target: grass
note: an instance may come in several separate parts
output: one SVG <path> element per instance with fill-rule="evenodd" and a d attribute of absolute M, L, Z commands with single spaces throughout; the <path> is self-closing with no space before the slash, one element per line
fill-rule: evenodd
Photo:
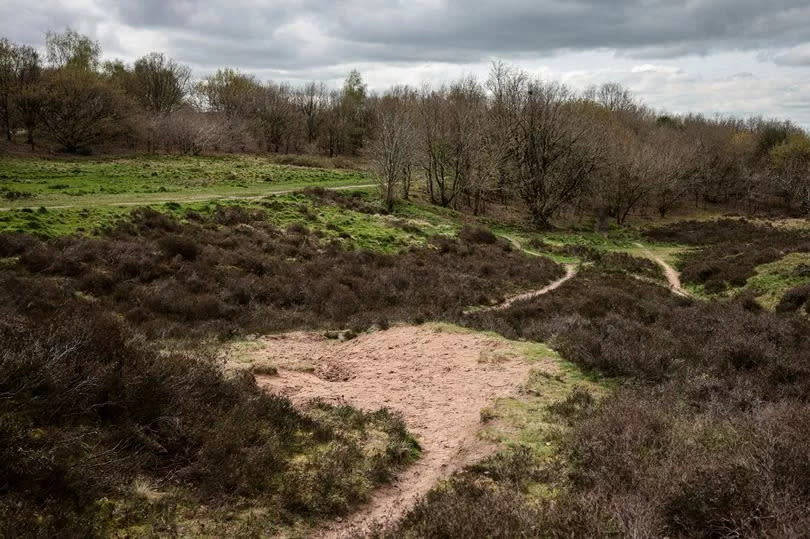
<path fill-rule="evenodd" d="M 184 203 L 172 202 L 147 205 L 153 210 L 171 214 L 182 221 L 192 214 L 210 217 L 220 207 L 237 207 L 247 210 L 263 210 L 268 222 L 281 229 L 294 224 L 301 224 L 320 237 L 323 242 L 338 241 L 344 248 L 369 250 L 377 252 L 393 253 L 425 245 L 431 236 L 440 235 L 453 236 L 457 228 L 441 218 L 428 219 L 412 217 L 430 213 L 415 204 L 401 204 L 394 215 L 362 212 L 320 202 L 301 192 L 274 195 L 257 200 L 230 200 L 225 202 L 217 200 Z M 0 232 L 24 232 L 45 239 L 74 234 L 97 235 L 121 222 L 128 220 L 133 208 L 126 206 L 90 206 L 81 208 L 39 209 L 22 208 L 0 212 Z M 353 194 L 373 203 L 373 197 L 362 191 L 347 191 L 346 195 Z"/>
<path fill-rule="evenodd" d="M 482 411 L 482 419 L 486 423 L 479 434 L 480 438 L 501 444 L 505 450 L 521 446 L 530 448 L 538 457 L 547 458 L 555 455 L 560 432 L 567 427 L 550 409 L 562 402 L 577 388 L 586 390 L 596 397 L 604 396 L 615 385 L 614 380 L 586 372 L 564 358 L 545 343 L 516 341 L 508 339 L 492 331 L 479 331 L 447 323 L 431 323 L 432 327 L 438 332 L 475 333 L 508 344 L 511 349 L 507 353 L 515 357 L 520 357 L 535 365 L 519 396 L 499 398 L 493 405 Z"/>
<path fill-rule="evenodd" d="M 553 407 L 560 404 L 575 390 L 585 390 L 595 396 L 603 396 L 611 386 L 611 381 L 585 372 L 572 363 L 565 360 L 556 352 L 543 343 L 532 342 L 518 344 L 519 353 L 528 360 L 543 364 L 538 368 L 533 369 L 519 397 L 507 397 L 499 399 L 488 411 L 490 423 L 481 433 L 482 438 L 503 444 L 506 448 L 527 447 L 539 458 L 546 460 L 557 454 L 560 435 L 567 427 L 558 415 L 552 412 Z"/>
<path fill-rule="evenodd" d="M 55 160 L 39 158 L 8 157 L 0 161 L 1 196 L 5 197 L 0 206 L 7 209 L 65 206 L 70 207 L 144 205 L 169 201 L 188 202 L 233 197 L 259 197 L 276 192 L 295 190 L 310 186 L 335 187 L 372 184 L 373 180 L 367 173 L 355 170 L 336 170 L 276 164 L 265 158 L 253 156 L 202 156 L 198 157 L 153 155 L 112 159 L 85 159 Z"/>
<path fill-rule="evenodd" d="M 42 207 L 35 209 L 25 208 L 0 211 L 0 232 L 25 232 L 44 239 L 68 235 L 75 233 L 93 235 L 100 233 L 103 229 L 127 218 L 132 208 L 124 207 L 100 206 L 81 208 L 49 209 Z"/>
<path fill-rule="evenodd" d="M 810 271 L 800 272 L 799 266 L 810 266 L 810 253 L 791 253 L 781 259 L 771 263 L 760 265 L 755 269 L 756 275 L 748 279 L 745 289 L 751 290 L 756 294 L 757 300 L 765 309 L 774 310 L 785 293 L 792 288 L 810 283 Z"/>

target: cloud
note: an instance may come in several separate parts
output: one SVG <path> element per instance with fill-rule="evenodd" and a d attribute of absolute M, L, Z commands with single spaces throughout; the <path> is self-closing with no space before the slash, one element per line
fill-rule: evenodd
<path fill-rule="evenodd" d="M 786 66 L 801 67 L 810 66 L 810 43 L 805 43 L 805 44 L 790 48 L 791 49 L 784 50 L 772 55 L 771 60 L 777 64 Z"/>
<path fill-rule="evenodd" d="M 806 102 L 789 88 L 791 82 L 803 89 L 809 75 L 793 68 L 810 64 L 810 4 L 805 0 L 609 0 L 339 0 L 331 3 L 318 0 L 63 0 L 4 0 L 0 5 L 0 33 L 15 41 L 42 45 L 44 30 L 70 26 L 99 40 L 106 53 L 129 61 L 156 49 L 190 65 L 199 76 L 226 65 L 268 77 L 295 81 L 315 78 L 338 81 L 352 67 L 360 67 L 369 80 L 381 84 L 448 79 L 463 73 L 485 74 L 489 59 L 500 58 L 569 80 L 579 77 L 599 81 L 606 73 L 626 82 L 655 106 L 684 105 L 703 111 L 716 104 L 726 110 L 751 110 L 765 114 L 807 114 L 794 104 Z M 715 88 L 729 93 L 715 97 L 704 92 Z M 729 66 L 724 63 L 744 60 L 745 66 Z M 762 91 L 774 92 L 770 99 Z"/>
<path fill-rule="evenodd" d="M 201 65 L 228 63 L 275 69 L 297 65 L 303 68 L 332 65 L 338 60 L 364 62 L 428 61 L 460 63 L 478 61 L 491 56 L 542 55 L 602 48 L 633 58 L 675 58 L 687 55 L 705 55 L 716 51 L 788 48 L 810 43 L 810 5 L 804 0 L 783 0 L 778 7 L 759 0 L 505 0 L 495 1 L 427 0 L 349 0 L 327 3 L 314 0 L 233 0 L 223 3 L 206 0 L 47 0 L 33 4 L 28 0 L 6 0 L 0 11 L 4 33 L 18 27 L 15 14 L 22 13 L 24 30 L 15 30 L 15 36 L 26 36 L 70 24 L 94 31 L 100 24 L 117 24 L 123 32 L 162 31 L 172 52 Z"/>

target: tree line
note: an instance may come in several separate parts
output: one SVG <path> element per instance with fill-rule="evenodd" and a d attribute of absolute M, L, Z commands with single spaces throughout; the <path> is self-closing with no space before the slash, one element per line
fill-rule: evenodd
<path fill-rule="evenodd" d="M 331 89 L 319 81 L 300 85 L 260 81 L 251 75 L 227 67 L 201 80 L 194 80 L 190 68 L 160 53 L 150 53 L 129 65 L 117 60 L 102 62 L 100 44 L 70 29 L 60 33 L 47 33 L 44 58 L 33 47 L 0 39 L 0 119 L 7 139 L 81 154 L 101 146 L 151 152 L 258 152 L 363 155 L 376 170 L 385 204 L 391 206 L 400 198 L 408 198 L 413 181 L 421 181 L 432 203 L 481 213 L 491 204 L 520 204 L 540 228 L 564 212 L 591 213 L 603 227 L 611 221 L 621 224 L 636 211 L 654 212 L 663 217 L 680 205 L 720 203 L 745 211 L 778 204 L 790 212 L 810 212 L 810 137 L 790 121 L 661 114 L 639 102 L 628 90 L 613 82 L 578 93 L 562 83 L 539 80 L 507 64 L 495 62 L 485 82 L 469 76 L 441 86 L 395 86 L 382 93 L 369 92 L 357 70 L 350 73 L 341 88 Z"/>

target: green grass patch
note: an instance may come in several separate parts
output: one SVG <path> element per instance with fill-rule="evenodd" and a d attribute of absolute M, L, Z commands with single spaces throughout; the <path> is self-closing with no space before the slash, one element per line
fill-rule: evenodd
<path fill-rule="evenodd" d="M 361 212 L 326 203 L 319 202 L 302 193 L 291 193 L 270 196 L 259 200 L 244 200 L 185 202 L 170 202 L 147 205 L 154 210 L 171 214 L 183 222 L 193 213 L 210 218 L 219 206 L 237 206 L 249 210 L 263 210 L 269 222 L 282 230 L 293 224 L 304 226 L 321 237 L 323 242 L 337 241 L 345 248 L 391 253 L 425 245 L 432 235 L 455 235 L 457 228 L 451 222 L 438 219 L 430 220 L 410 217 L 428 212 L 414 204 L 402 204 L 394 215 Z M 130 206 L 92 206 L 83 208 L 39 209 L 22 208 L 0 212 L 0 232 L 24 232 L 46 239 L 72 234 L 96 235 L 120 222 L 128 220 L 134 208 Z"/>
<path fill-rule="evenodd" d="M 520 396 L 499 399 L 487 412 L 490 420 L 497 419 L 481 431 L 481 438 L 501 443 L 508 448 L 522 446 L 529 447 L 540 458 L 549 458 L 557 454 L 559 442 L 563 433 L 568 427 L 564 417 L 555 411 L 574 392 L 586 392 L 597 399 L 606 394 L 614 382 L 587 373 L 560 357 L 558 353 L 542 343 L 521 343 L 516 347 L 527 360 L 537 363 L 537 367 L 532 370 Z"/>
<path fill-rule="evenodd" d="M 810 283 L 810 253 L 792 253 L 777 261 L 759 266 L 755 270 L 757 274 L 747 280 L 745 289 L 752 290 L 756 294 L 758 302 L 765 308 L 773 311 L 782 297 L 789 289 Z"/>
<path fill-rule="evenodd" d="M 227 197 L 259 197 L 276 191 L 293 190 L 315 185 L 329 187 L 371 184 L 373 180 L 366 172 L 352 170 L 337 170 L 276 164 L 265 158 L 245 155 L 225 156 L 165 156 L 152 155 L 112 159 L 50 159 L 9 157 L 0 161 L 0 179 L 3 189 L 0 207 L 9 208 L 48 206 L 84 206 L 134 204 L 147 204 L 174 200 L 178 202 Z"/>
<path fill-rule="evenodd" d="M 103 229 L 127 218 L 132 208 L 126 207 L 106 207 L 97 207 L 57 209 L 40 208 L 36 209 L 17 209 L 5 211 L 0 211 L 0 232 L 25 232 L 44 239 L 77 233 L 84 234 L 97 234 Z"/>

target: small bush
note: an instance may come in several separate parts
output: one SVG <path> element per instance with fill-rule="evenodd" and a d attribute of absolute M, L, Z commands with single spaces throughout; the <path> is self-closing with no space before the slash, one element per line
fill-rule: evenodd
<path fill-rule="evenodd" d="M 806 285 L 804 286 L 796 287 L 789 290 L 784 294 L 776 308 L 776 312 L 794 312 L 810 302 L 810 285 Z"/>
<path fill-rule="evenodd" d="M 459 238 L 463 241 L 470 243 L 487 244 L 493 244 L 497 242 L 497 237 L 487 228 L 480 226 L 476 226 L 464 225 L 459 233 Z"/>

